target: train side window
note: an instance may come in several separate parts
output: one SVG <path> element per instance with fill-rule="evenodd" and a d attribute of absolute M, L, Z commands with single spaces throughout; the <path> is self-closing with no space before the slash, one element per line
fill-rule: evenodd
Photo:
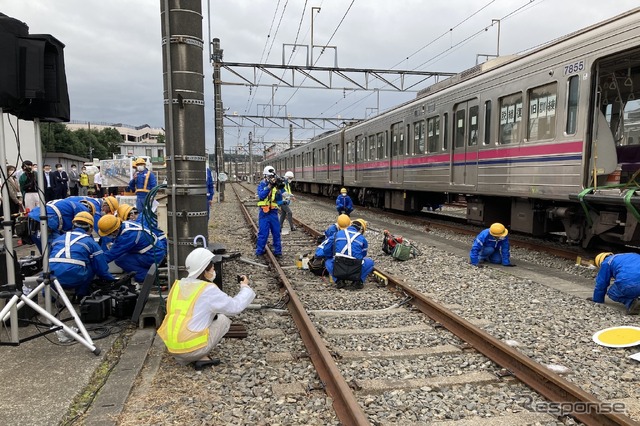
<path fill-rule="evenodd" d="M 436 116 L 428 119 L 427 122 L 427 152 L 432 153 L 438 151 L 438 146 L 440 135 L 440 117 Z"/>
<path fill-rule="evenodd" d="M 347 142 L 346 145 L 346 158 L 345 160 L 346 164 L 350 164 L 352 161 L 351 152 L 352 146 L 352 142 Z"/>
<path fill-rule="evenodd" d="M 442 150 L 447 152 L 448 148 L 448 128 L 449 130 L 448 123 L 448 113 L 444 113 L 443 116 L 443 141 Z"/>
<path fill-rule="evenodd" d="M 376 136 L 373 135 L 369 136 L 369 160 L 374 160 L 377 158 L 376 155 L 376 144 L 375 137 Z"/>
<path fill-rule="evenodd" d="M 412 138 L 411 137 L 411 125 L 407 123 L 406 128 L 406 133 L 405 154 L 408 155 L 412 154 L 411 143 Z"/>
<path fill-rule="evenodd" d="M 518 143 L 520 137 L 522 118 L 522 93 L 519 93 L 507 96 L 500 99 L 500 113 L 499 144 L 505 144 Z"/>
<path fill-rule="evenodd" d="M 402 153 L 402 135 L 401 137 L 402 129 L 402 123 L 396 123 L 391 125 L 391 155 L 396 156 Z"/>
<path fill-rule="evenodd" d="M 465 124 L 465 120 L 466 110 L 464 109 L 460 109 L 455 112 L 455 120 L 454 143 L 454 147 L 459 148 L 464 147 Z"/>
<path fill-rule="evenodd" d="M 491 102 L 489 99 L 485 104 L 484 137 L 483 145 L 489 145 L 491 142 Z"/>
<path fill-rule="evenodd" d="M 479 117 L 479 108 L 477 105 L 469 108 L 469 117 L 468 124 L 469 128 L 468 139 L 468 146 L 473 146 L 477 145 L 478 141 Z"/>
<path fill-rule="evenodd" d="M 424 121 L 423 120 L 414 123 L 414 154 L 424 154 L 425 152 L 424 148 L 425 148 L 424 122 Z"/>
<path fill-rule="evenodd" d="M 568 98 L 567 107 L 566 130 L 566 135 L 572 135 L 576 133 L 577 121 L 578 107 L 579 85 L 579 75 L 575 75 L 570 77 L 568 83 Z"/>
<path fill-rule="evenodd" d="M 556 118 L 557 88 L 556 82 L 529 90 L 529 122 L 527 136 L 528 141 L 535 141 L 555 138 Z"/>
<path fill-rule="evenodd" d="M 385 154 L 384 149 L 385 148 L 384 143 L 384 135 L 383 133 L 379 133 L 375 136 L 377 136 L 377 159 L 381 159 L 385 158 Z"/>

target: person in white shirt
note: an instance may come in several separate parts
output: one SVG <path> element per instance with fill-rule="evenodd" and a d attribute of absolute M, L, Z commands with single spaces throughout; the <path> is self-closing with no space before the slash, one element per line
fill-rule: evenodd
<path fill-rule="evenodd" d="M 196 248 L 187 257 L 185 261 L 188 277 L 175 281 L 167 298 L 167 313 L 162 324 L 158 330 L 158 334 L 178 363 L 185 366 L 191 362 L 196 370 L 220 364 L 220 360 L 209 355 L 211 351 L 220 341 L 230 328 L 231 321 L 226 315 L 238 315 L 255 299 L 255 293 L 249 286 L 249 278 L 245 275 L 240 276 L 240 290 L 235 297 L 231 297 L 219 289 L 213 282 L 216 276 L 213 262 L 214 254 L 205 248 Z"/>
<path fill-rule="evenodd" d="M 97 166 L 98 171 L 94 176 L 94 183 L 96 195 L 96 197 L 101 198 L 104 196 L 104 191 L 102 187 L 102 180 L 100 168 L 101 167 Z"/>

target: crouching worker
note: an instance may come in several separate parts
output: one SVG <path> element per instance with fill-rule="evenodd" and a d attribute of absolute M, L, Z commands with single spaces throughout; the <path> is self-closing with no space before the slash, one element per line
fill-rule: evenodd
<path fill-rule="evenodd" d="M 338 289 L 346 286 L 346 281 L 351 281 L 356 289 L 363 289 L 363 284 L 367 277 L 374 269 L 374 261 L 370 258 L 366 257 L 368 249 L 368 243 L 363 234 L 366 230 L 367 222 L 362 219 L 355 219 L 348 228 L 338 231 L 335 235 L 333 239 L 329 239 L 325 247 L 324 251 L 326 259 L 325 264 L 326 269 L 331 275 Z"/>
<path fill-rule="evenodd" d="M 80 298 L 86 296 L 90 293 L 90 285 L 95 276 L 108 281 L 115 281 L 114 277 L 109 273 L 107 261 L 101 248 L 91 236 L 94 224 L 94 217 L 88 212 L 80 212 L 73 219 L 73 229 L 53 241 L 49 260 L 51 273 L 65 289 L 75 289 L 76 297 Z"/>
<path fill-rule="evenodd" d="M 171 353 L 179 364 L 184 365 L 191 363 L 197 371 L 206 367 L 219 364 L 219 359 L 211 358 L 209 353 L 220 341 L 230 328 L 231 322 L 227 315 L 235 315 L 240 313 L 255 299 L 255 292 L 250 288 L 247 276 L 241 276 L 240 290 L 236 296 L 232 298 L 219 289 L 213 282 L 215 275 L 212 252 L 203 248 L 196 248 L 187 257 L 185 261 L 188 277 L 175 281 L 167 298 L 167 313 L 158 333 Z"/>
<path fill-rule="evenodd" d="M 510 263 L 510 246 L 508 236 L 508 231 L 505 226 L 499 223 L 494 223 L 489 228 L 482 231 L 477 235 L 470 252 L 470 263 L 475 266 L 479 266 L 480 262 L 487 261 L 493 264 L 501 264 L 504 266 L 516 266 Z"/>
<path fill-rule="evenodd" d="M 604 252 L 596 256 L 595 263 L 596 267 L 600 268 L 595 280 L 595 285 L 593 297 L 588 299 L 596 303 L 604 303 L 605 293 L 612 300 L 624 304 L 627 309 L 627 314 L 632 315 L 638 315 L 640 312 L 640 267 L 640 254 L 632 253 L 615 254 L 608 252 Z M 615 280 L 611 285 L 611 279 Z"/>

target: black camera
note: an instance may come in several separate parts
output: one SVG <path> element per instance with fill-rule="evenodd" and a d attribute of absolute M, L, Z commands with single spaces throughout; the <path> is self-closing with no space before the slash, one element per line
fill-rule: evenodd
<path fill-rule="evenodd" d="M 283 189 L 285 185 L 284 178 L 281 177 L 277 175 L 271 177 L 269 181 L 270 184 L 278 189 Z"/>

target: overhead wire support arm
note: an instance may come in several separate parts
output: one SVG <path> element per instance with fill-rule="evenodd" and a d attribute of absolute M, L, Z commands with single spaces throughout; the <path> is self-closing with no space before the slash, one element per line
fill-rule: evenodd
<path fill-rule="evenodd" d="M 295 76 L 297 74 L 309 79 L 319 86 L 299 86 L 306 88 L 314 88 L 350 90 L 408 91 L 429 78 L 434 78 L 436 83 L 441 78 L 448 78 L 456 73 L 429 71 L 380 69 L 324 67 L 275 64 L 242 63 L 236 62 L 220 62 L 221 68 L 228 71 L 241 81 L 222 81 L 221 85 L 245 85 L 257 87 L 262 86 L 273 86 L 273 82 L 261 83 L 257 76 L 262 72 L 271 77 L 281 85 L 289 87 L 296 87 Z M 389 87 L 375 88 L 371 87 L 370 76 Z M 276 70 L 291 70 L 290 80 L 276 74 Z M 240 73 L 239 68 L 253 68 L 253 76 L 249 77 Z M 348 87 L 338 86 L 335 77 L 340 77 L 340 83 L 346 82 L 354 86 Z M 364 83 L 358 82 L 351 74 L 360 74 L 364 76 Z M 407 82 L 407 77 L 421 77 L 418 82 Z M 316 75 L 320 73 L 328 76 L 328 83 Z M 399 80 L 401 84 L 393 83 L 394 79 Z"/>
<path fill-rule="evenodd" d="M 318 128 L 322 129 L 331 128 L 339 128 L 346 122 L 358 122 L 363 120 L 363 118 L 321 117 L 302 117 L 255 115 L 247 115 L 231 114 L 233 115 L 222 115 L 227 121 L 234 124 L 225 124 L 229 127 L 251 127 L 255 126 L 262 127 L 266 127 L 267 122 L 273 124 L 272 128 L 287 128 L 290 124 L 299 129 L 309 129 Z M 245 118 L 251 124 L 244 123 Z"/>

